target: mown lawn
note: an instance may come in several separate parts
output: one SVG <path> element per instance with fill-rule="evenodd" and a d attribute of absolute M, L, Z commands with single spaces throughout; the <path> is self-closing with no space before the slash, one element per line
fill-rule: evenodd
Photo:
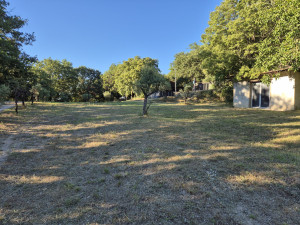
<path fill-rule="evenodd" d="M 236 109 L 220 104 L 187 105 L 172 103 L 157 103 L 150 107 L 150 117 L 141 117 L 142 101 L 129 101 L 127 102 L 98 104 L 70 103 L 39 103 L 20 111 L 18 117 L 11 109 L 0 113 L 0 156 L 9 151 L 7 160 L 0 162 L 0 224 L 241 224 L 299 224 L 300 218 L 300 111 L 283 112 L 249 109 Z"/>

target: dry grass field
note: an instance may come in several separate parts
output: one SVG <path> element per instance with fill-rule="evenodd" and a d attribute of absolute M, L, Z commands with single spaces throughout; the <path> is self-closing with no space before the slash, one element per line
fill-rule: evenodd
<path fill-rule="evenodd" d="M 142 101 L 97 104 L 73 103 L 38 103 L 20 111 L 16 116 L 12 109 L 0 113 L 0 224 L 241 224 L 299 224 L 300 220 L 300 111 L 284 112 L 275 112 L 251 109 L 236 109 L 220 104 L 204 104 L 188 105 L 158 102 L 151 106 L 149 117 L 141 117 Z"/>

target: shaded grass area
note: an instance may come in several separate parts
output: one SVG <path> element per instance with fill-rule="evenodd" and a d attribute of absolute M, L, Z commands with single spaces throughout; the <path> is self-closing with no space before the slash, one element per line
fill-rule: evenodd
<path fill-rule="evenodd" d="M 188 105 L 169 103 L 157 103 L 150 107 L 150 117 L 141 117 L 142 101 L 128 101 L 127 102 L 99 104 L 69 103 L 40 103 L 21 111 L 17 117 L 12 111 L 6 111 L 0 114 L 0 148 L 9 148 L 10 153 L 6 161 L 0 168 L 0 223 L 7 224 L 299 224 L 300 218 L 300 111 L 284 112 L 275 112 L 251 109 L 234 109 L 222 104 L 208 104 Z"/>

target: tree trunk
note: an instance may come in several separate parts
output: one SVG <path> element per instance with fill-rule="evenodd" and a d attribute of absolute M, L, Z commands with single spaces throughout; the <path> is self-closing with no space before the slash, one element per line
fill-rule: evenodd
<path fill-rule="evenodd" d="M 148 96 L 145 96 L 144 99 L 143 112 L 143 116 L 146 115 L 147 115 L 147 102 Z"/>
<path fill-rule="evenodd" d="M 16 96 L 15 99 L 15 112 L 18 113 L 18 101 Z"/>
<path fill-rule="evenodd" d="M 32 94 L 31 97 L 31 105 L 33 105 L 34 101 L 34 94 Z"/>

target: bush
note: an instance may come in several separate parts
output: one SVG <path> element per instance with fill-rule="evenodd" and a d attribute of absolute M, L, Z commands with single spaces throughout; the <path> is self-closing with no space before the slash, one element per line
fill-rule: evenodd
<path fill-rule="evenodd" d="M 216 96 L 213 90 L 205 90 L 203 91 L 197 91 L 196 94 L 196 98 L 199 103 L 200 99 L 211 99 L 216 97 Z"/>
<path fill-rule="evenodd" d="M 39 91 L 39 101 L 48 101 L 50 97 L 50 92 L 49 90 L 45 88 L 41 88 Z"/>
<path fill-rule="evenodd" d="M 90 100 L 90 95 L 86 93 L 81 96 L 82 97 L 82 101 L 87 102 Z"/>
<path fill-rule="evenodd" d="M 50 97 L 50 91 L 47 89 L 41 86 L 43 85 L 40 84 L 36 84 L 38 85 L 33 86 L 30 91 L 33 95 L 33 97 L 34 97 L 36 101 L 48 101 Z"/>
<path fill-rule="evenodd" d="M 57 101 L 62 102 L 67 102 L 71 101 L 72 97 L 71 99 L 71 95 L 65 92 L 61 92 L 63 93 L 60 93 L 58 99 L 57 97 Z"/>
<path fill-rule="evenodd" d="M 0 103 L 2 103 L 6 100 L 7 100 L 10 94 L 10 88 L 8 86 L 4 85 L 0 85 Z"/>
<path fill-rule="evenodd" d="M 232 85 L 226 86 L 225 85 L 216 89 L 216 94 L 220 99 L 222 101 L 228 102 L 232 102 L 233 100 L 233 89 Z"/>
<path fill-rule="evenodd" d="M 111 93 L 108 91 L 106 91 L 103 93 L 105 101 L 113 101 L 113 97 Z"/>
<path fill-rule="evenodd" d="M 190 91 L 192 90 L 192 86 L 188 84 L 187 83 L 184 87 L 184 89 L 179 91 L 180 92 L 180 96 L 183 98 L 185 103 L 187 102 L 187 100 L 190 96 Z"/>

